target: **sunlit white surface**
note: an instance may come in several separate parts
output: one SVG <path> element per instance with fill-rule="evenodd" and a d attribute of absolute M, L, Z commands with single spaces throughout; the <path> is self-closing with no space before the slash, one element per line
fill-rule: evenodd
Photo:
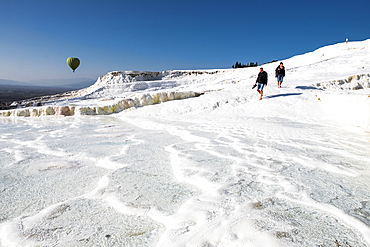
<path fill-rule="evenodd" d="M 277 88 L 274 76 L 275 63 L 263 66 L 269 74 L 269 85 L 264 89 L 265 97 L 260 102 L 256 90 L 251 90 L 258 68 L 237 69 L 214 73 L 169 75 L 161 71 L 161 78 L 125 81 L 124 73 L 121 81 L 114 75 L 103 78 L 90 88 L 83 90 L 74 98 L 52 102 L 49 106 L 95 107 L 92 115 L 21 117 L 14 115 L 0 118 L 0 246 L 261 246 L 370 246 L 370 135 L 367 131 L 369 124 L 369 90 L 365 87 L 370 70 L 369 40 L 331 46 L 283 61 L 287 71 L 282 88 Z M 95 110 L 106 106 L 109 100 L 118 101 L 127 98 L 143 99 L 141 95 L 161 92 L 205 92 L 202 96 L 135 106 L 110 114 Z M 336 80 L 343 80 L 355 75 L 365 75 L 345 84 L 362 83 L 364 90 L 350 90 L 334 87 L 329 90 L 322 90 L 324 84 Z M 125 84 L 132 83 L 128 92 Z M 138 81 L 143 88 L 137 88 Z"/>

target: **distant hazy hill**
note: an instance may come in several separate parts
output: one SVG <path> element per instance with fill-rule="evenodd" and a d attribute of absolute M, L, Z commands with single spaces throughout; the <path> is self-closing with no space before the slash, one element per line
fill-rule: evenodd
<path fill-rule="evenodd" d="M 1 85 L 0 83 L 0 106 L 5 102 L 19 101 L 22 100 L 31 98 L 36 97 L 51 95 L 62 93 L 73 90 L 71 90 L 67 88 L 55 87 L 30 86 L 18 85 Z"/>
<path fill-rule="evenodd" d="M 74 90 L 75 89 L 80 89 L 85 88 L 94 84 L 96 80 L 88 78 L 73 78 L 71 79 L 52 79 L 36 80 L 30 81 L 31 84 L 35 86 L 57 87 L 69 88 Z"/>
<path fill-rule="evenodd" d="M 0 85 L 17 85 L 32 86 L 32 84 L 24 82 L 17 81 L 13 80 L 0 79 Z"/>
<path fill-rule="evenodd" d="M 90 79 L 86 78 L 78 78 L 74 79 L 58 79 L 44 80 L 32 81 L 29 83 L 11 80 L 0 79 L 0 102 L 4 103 L 5 102 L 17 101 L 31 98 L 36 97 L 51 95 L 82 89 L 90 86 L 95 83 L 95 80 Z"/>
<path fill-rule="evenodd" d="M 89 78 L 74 78 L 70 79 L 53 79 L 35 80 L 28 82 L 15 81 L 15 80 L 0 79 L 0 85 L 21 86 L 34 86 L 51 87 L 64 88 L 68 88 L 72 90 L 75 90 L 85 88 L 90 86 L 95 83 L 96 80 Z"/>
<path fill-rule="evenodd" d="M 64 85 L 60 85 L 59 87 L 71 89 L 76 90 L 86 88 L 94 84 L 95 82 L 95 80 L 91 80 L 91 79 L 88 81 L 84 81 L 77 83 Z"/>

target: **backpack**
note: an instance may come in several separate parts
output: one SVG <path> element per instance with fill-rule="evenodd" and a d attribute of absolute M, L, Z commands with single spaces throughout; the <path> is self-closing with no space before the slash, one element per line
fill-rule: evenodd
<path fill-rule="evenodd" d="M 280 66 L 280 65 L 276 68 L 275 73 L 275 77 L 279 76 L 278 75 L 278 70 Z"/>

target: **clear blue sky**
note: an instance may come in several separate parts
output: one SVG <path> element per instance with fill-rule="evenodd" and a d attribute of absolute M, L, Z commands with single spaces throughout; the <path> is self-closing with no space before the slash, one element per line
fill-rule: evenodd
<path fill-rule="evenodd" d="M 337 1 L 313 0 L 312 1 L 282 0 L 229 1 L 157 0 L 153 1 L 139 0 L 106 1 L 84 0 L 64 1 L 44 0 L 0 0 L 0 79 L 27 81 L 39 79 L 52 79 L 85 77 L 95 79 L 111 71 L 120 70 L 139 70 L 158 71 L 176 69 L 188 69 L 229 68 L 237 61 L 244 63 L 255 62 L 261 63 L 283 59 L 311 51 L 323 46 L 345 41 L 347 37 L 351 40 L 364 40 L 370 38 L 370 0 Z M 81 59 L 81 66 L 73 74 L 66 64 L 66 59 L 72 55 Z"/>

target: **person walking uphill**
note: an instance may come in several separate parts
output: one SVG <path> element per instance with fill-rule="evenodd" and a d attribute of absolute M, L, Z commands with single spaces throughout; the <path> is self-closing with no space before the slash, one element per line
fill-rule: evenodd
<path fill-rule="evenodd" d="M 263 92 L 264 85 L 265 86 L 267 86 L 268 76 L 266 72 L 266 71 L 263 70 L 263 68 L 260 68 L 260 71 L 257 77 L 256 83 L 257 85 L 257 90 L 260 95 L 259 101 L 260 100 L 262 100 Z"/>
<path fill-rule="evenodd" d="M 277 78 L 277 87 L 280 88 L 281 88 L 281 85 L 283 81 L 283 77 L 285 76 L 285 66 L 284 68 L 282 61 L 279 66 L 276 68 L 275 73 L 275 74 Z"/>

